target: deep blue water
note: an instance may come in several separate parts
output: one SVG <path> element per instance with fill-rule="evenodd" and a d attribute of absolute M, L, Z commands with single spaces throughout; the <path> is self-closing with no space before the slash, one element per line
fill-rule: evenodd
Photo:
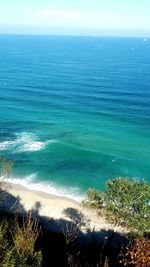
<path fill-rule="evenodd" d="M 106 179 L 122 176 L 134 177 L 138 179 L 144 178 L 150 182 L 150 40 L 145 41 L 141 38 L 114 38 L 35 36 L 10 36 L 0 35 L 0 155 L 15 161 L 13 175 L 19 182 L 39 189 L 61 194 L 79 194 L 83 192 L 89 187 L 94 187 L 103 190 Z"/>

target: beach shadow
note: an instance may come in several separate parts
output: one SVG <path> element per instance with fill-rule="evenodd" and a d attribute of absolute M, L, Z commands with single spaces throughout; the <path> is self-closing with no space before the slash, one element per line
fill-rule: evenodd
<path fill-rule="evenodd" d="M 68 208 L 67 208 L 63 210 L 63 214 L 70 219 L 71 222 L 77 225 L 84 226 L 86 226 L 86 222 L 87 220 L 83 214 L 83 213 L 78 210 L 74 208 L 70 208 L 72 207 Z"/>
<path fill-rule="evenodd" d="M 118 232 L 114 232 L 113 230 L 108 230 L 102 229 L 99 231 L 92 230 L 91 231 L 89 227 L 86 232 L 82 232 L 82 224 L 85 228 L 86 223 L 84 215 L 76 209 L 70 207 L 64 210 L 64 215 L 70 220 L 60 219 L 55 219 L 44 216 L 39 216 L 39 221 L 42 225 L 43 239 L 43 248 L 42 246 L 44 265 L 42 266 L 50 266 L 50 262 L 52 267 L 59 266 L 88 266 L 103 267 L 105 263 L 106 259 L 109 263 L 108 267 L 120 267 L 119 263 L 118 258 L 123 247 L 127 245 L 128 241 L 125 235 Z M 56 256 L 59 255 L 59 258 Z M 67 262 L 70 261 L 70 263 Z"/>
<path fill-rule="evenodd" d="M 16 197 L 11 194 L 7 191 L 5 191 L 5 196 L 1 204 L 0 209 L 3 210 L 4 210 L 10 213 L 17 214 L 26 214 L 26 211 L 20 201 L 21 201 L 20 197 L 18 196 Z"/>
<path fill-rule="evenodd" d="M 106 259 L 107 259 L 109 263 L 108 267 L 116 267 L 120 266 L 118 262 L 118 257 L 123 247 L 127 244 L 128 240 L 125 235 L 122 235 L 121 233 L 110 230 L 101 229 L 100 231 L 91 230 L 87 225 L 87 221 L 84 215 L 78 210 L 74 208 L 70 207 L 64 210 L 65 219 L 56 219 L 45 216 L 40 216 L 40 210 L 42 207 L 41 203 L 37 200 L 30 211 L 34 219 L 38 220 L 39 224 L 41 228 L 41 233 L 38 238 L 36 244 L 36 250 L 42 250 L 43 260 L 42 266 L 47 267 L 51 266 L 56 267 L 82 266 L 83 267 L 91 266 L 98 267 L 103 267 Z M 20 198 L 12 196 L 11 194 L 7 192 L 5 200 L 5 211 L 7 207 L 8 215 L 12 214 L 20 220 L 28 215 L 20 201 Z M 68 234 L 73 234 L 70 232 L 76 230 L 76 232 L 72 239 L 67 243 Z M 86 227 L 87 230 L 83 232 L 81 227 Z"/>
<path fill-rule="evenodd" d="M 39 213 L 42 206 L 41 202 L 40 201 L 36 201 L 34 204 L 34 205 L 31 209 L 30 211 L 32 215 L 33 218 L 38 219 L 40 217 Z"/>

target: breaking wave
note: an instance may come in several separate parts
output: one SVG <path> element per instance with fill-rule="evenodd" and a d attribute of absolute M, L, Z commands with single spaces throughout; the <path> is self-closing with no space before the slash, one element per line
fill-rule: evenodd
<path fill-rule="evenodd" d="M 0 143 L 0 151 L 8 150 L 12 150 L 15 152 L 13 153 L 29 152 L 38 151 L 45 148 L 47 145 L 53 142 L 54 142 L 54 140 L 42 141 L 40 141 L 38 137 L 34 134 L 25 132 L 20 133 L 22 134 L 16 134 L 15 139 L 13 140 L 8 140 L 1 142 Z"/>
<path fill-rule="evenodd" d="M 24 178 L 22 178 L 12 177 L 11 179 L 7 180 L 13 184 L 18 184 L 23 186 L 29 189 L 30 190 L 41 192 L 54 195 L 63 197 L 74 200 L 80 202 L 83 198 L 84 197 L 79 188 L 77 187 L 67 187 L 58 185 L 53 183 L 54 182 L 42 181 L 37 181 L 37 174 L 35 173 L 32 174 Z"/>

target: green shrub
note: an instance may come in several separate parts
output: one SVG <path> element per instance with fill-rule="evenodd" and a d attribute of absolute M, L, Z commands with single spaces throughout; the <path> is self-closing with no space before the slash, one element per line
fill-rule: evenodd
<path fill-rule="evenodd" d="M 110 180 L 106 183 L 106 190 L 103 194 L 95 190 L 91 189 L 87 192 L 87 196 L 84 202 L 88 206 L 94 207 L 103 212 L 105 216 L 110 222 L 123 226 L 127 228 L 131 231 L 135 232 L 140 235 L 144 235 L 144 233 L 150 231 L 150 185 L 144 181 L 136 181 L 135 179 L 121 178 Z"/>
<path fill-rule="evenodd" d="M 82 204 L 87 207 L 93 208 L 100 209 L 103 207 L 103 193 L 102 193 L 99 191 L 91 188 L 87 191 L 85 200 L 83 200 Z"/>
<path fill-rule="evenodd" d="M 9 227 L 8 224 L 7 220 L 2 221 L 0 225 L 0 266 L 3 267 L 38 267 L 42 266 L 42 253 L 39 251 L 35 251 L 35 243 L 39 234 L 39 228 L 37 223 L 31 219 L 31 215 L 29 215 L 27 219 L 24 221 L 22 226 L 19 226 L 18 222 L 17 221 L 14 223 L 14 227 Z"/>
<path fill-rule="evenodd" d="M 10 241 L 9 234 L 8 230 L 9 228 L 7 220 L 3 220 L 0 224 L 0 266 L 2 266 L 1 264 L 6 257 L 9 249 L 10 247 Z"/>
<path fill-rule="evenodd" d="M 15 262 L 15 266 L 17 267 L 21 266 L 23 267 L 28 266 L 32 267 L 36 266 L 37 267 L 41 266 L 42 257 L 41 252 L 35 252 L 34 247 L 35 247 L 35 243 L 39 234 L 39 229 L 38 224 L 34 221 L 32 220 L 30 212 L 26 220 L 24 221 L 22 226 L 20 226 L 16 221 L 14 228 L 12 232 L 12 237 L 14 246 L 13 247 L 9 256 L 10 260 L 10 262 Z M 3 267 L 7 267 L 7 265 L 5 266 Z"/>
<path fill-rule="evenodd" d="M 9 178 L 9 177 L 11 173 L 13 162 L 8 160 L 1 157 L 0 158 L 0 177 L 2 177 Z"/>
<path fill-rule="evenodd" d="M 12 162 L 1 157 L 0 158 L 0 205 L 3 205 L 3 203 L 7 195 L 8 190 L 9 192 L 10 184 L 7 183 L 5 179 L 10 177 L 11 170 L 12 166 Z"/>

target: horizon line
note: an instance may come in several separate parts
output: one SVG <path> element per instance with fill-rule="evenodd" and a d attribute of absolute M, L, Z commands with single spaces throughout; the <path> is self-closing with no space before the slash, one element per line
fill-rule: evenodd
<path fill-rule="evenodd" d="M 105 34 L 107 35 L 86 34 L 59 34 L 43 33 L 1 33 L 0 31 L 0 36 L 10 36 L 8 35 L 15 36 L 41 36 L 45 37 L 43 36 L 58 37 L 83 37 L 81 38 L 85 37 L 100 38 L 130 38 L 134 39 L 139 38 L 144 38 L 149 39 L 150 37 L 149 37 L 145 35 L 136 35 L 138 36 L 134 35 L 133 36 L 129 35 L 109 35 Z"/>

